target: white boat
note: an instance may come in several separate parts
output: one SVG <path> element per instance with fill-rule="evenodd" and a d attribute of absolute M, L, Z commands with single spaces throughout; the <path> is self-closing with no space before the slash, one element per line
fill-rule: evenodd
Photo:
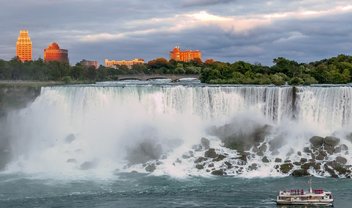
<path fill-rule="evenodd" d="M 324 191 L 323 189 L 318 189 L 312 190 L 311 185 L 311 181 L 310 183 L 310 187 L 309 191 L 305 191 L 302 189 L 300 190 L 298 189 L 286 191 L 280 191 L 276 201 L 278 206 L 279 205 L 316 205 L 329 206 L 333 206 L 333 200 L 334 202 L 333 196 L 331 192 Z"/>

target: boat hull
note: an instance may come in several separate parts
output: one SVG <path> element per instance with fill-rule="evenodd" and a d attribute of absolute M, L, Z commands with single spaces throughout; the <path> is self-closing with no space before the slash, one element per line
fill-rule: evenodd
<path fill-rule="evenodd" d="M 291 201 L 279 200 L 275 203 L 277 203 L 277 205 L 316 205 L 331 206 L 329 207 L 333 206 L 333 201 Z"/>

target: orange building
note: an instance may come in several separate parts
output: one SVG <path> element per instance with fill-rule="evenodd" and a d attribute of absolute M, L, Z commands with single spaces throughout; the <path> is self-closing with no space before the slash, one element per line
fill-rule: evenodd
<path fill-rule="evenodd" d="M 171 51 L 170 52 L 170 59 L 172 59 L 176 61 L 188 62 L 192 60 L 199 58 L 201 61 L 202 57 L 201 51 L 197 50 L 191 50 L 181 51 L 179 47 L 177 46 Z"/>
<path fill-rule="evenodd" d="M 131 69 L 133 65 L 141 64 L 145 64 L 144 59 L 136 58 L 137 59 L 129 60 L 111 60 L 105 59 L 105 66 L 108 67 L 116 68 L 117 65 L 122 65 L 126 66 L 130 69 Z"/>
<path fill-rule="evenodd" d="M 48 48 L 44 49 L 44 61 L 46 62 L 55 61 L 63 63 L 69 63 L 68 54 L 68 50 L 62 49 L 61 50 L 58 44 L 54 42 L 49 45 Z"/>
<path fill-rule="evenodd" d="M 16 55 L 22 62 L 27 61 L 32 61 L 32 43 L 27 30 L 21 30 L 16 44 Z"/>

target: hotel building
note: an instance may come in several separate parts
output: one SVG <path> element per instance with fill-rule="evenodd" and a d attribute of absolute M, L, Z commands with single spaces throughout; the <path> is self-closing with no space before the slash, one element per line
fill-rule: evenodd
<path fill-rule="evenodd" d="M 180 47 L 176 46 L 171 52 L 170 50 L 170 59 L 177 61 L 188 62 L 195 59 L 202 59 L 202 56 L 201 51 L 197 50 L 188 50 L 182 51 L 181 52 Z"/>
<path fill-rule="evenodd" d="M 69 63 L 68 54 L 68 50 L 62 49 L 61 50 L 58 44 L 54 42 L 49 45 L 48 48 L 44 49 L 44 61 L 46 62 L 55 61 L 63 63 Z"/>
<path fill-rule="evenodd" d="M 23 62 L 28 61 L 32 61 L 32 43 L 27 30 L 21 30 L 16 44 L 16 56 Z"/>
<path fill-rule="evenodd" d="M 142 59 L 138 58 L 140 59 L 126 60 L 111 60 L 105 59 L 105 65 L 106 67 L 115 68 L 119 65 L 123 65 L 129 67 L 127 68 L 131 69 L 133 65 L 141 64 L 145 64 L 144 59 Z"/>

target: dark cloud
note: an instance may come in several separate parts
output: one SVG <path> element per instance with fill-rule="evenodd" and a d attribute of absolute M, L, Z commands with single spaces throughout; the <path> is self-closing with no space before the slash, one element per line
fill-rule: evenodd
<path fill-rule="evenodd" d="M 182 6 L 186 7 L 203 6 L 215 5 L 220 4 L 224 4 L 236 2 L 236 0 L 184 0 L 182 4 Z"/>
<path fill-rule="evenodd" d="M 2 30 L 0 30 L 0 58 L 7 59 L 14 57 L 16 40 L 20 29 L 28 29 L 34 46 L 33 53 L 35 58 L 43 57 L 43 50 L 50 42 L 57 41 L 61 47 L 69 50 L 70 59 L 72 64 L 83 59 L 93 59 L 103 63 L 104 58 L 115 59 L 130 59 L 138 57 L 148 60 L 158 57 L 168 57 L 168 53 L 176 44 L 185 49 L 198 49 L 202 50 L 204 58 L 213 58 L 218 60 L 231 62 L 241 60 L 271 64 L 274 57 L 282 56 L 304 62 L 310 61 L 336 55 L 340 53 L 350 54 L 352 46 L 352 26 L 350 22 L 352 15 L 352 7 L 349 1 L 305 0 L 286 1 L 282 0 L 255 0 L 251 1 L 237 0 L 214 0 L 172 1 L 156 0 L 152 3 L 140 0 L 121 1 L 105 0 L 63 0 L 59 1 L 49 0 L 20 0 L 3 3 L 0 9 L 0 19 L 2 19 Z"/>

